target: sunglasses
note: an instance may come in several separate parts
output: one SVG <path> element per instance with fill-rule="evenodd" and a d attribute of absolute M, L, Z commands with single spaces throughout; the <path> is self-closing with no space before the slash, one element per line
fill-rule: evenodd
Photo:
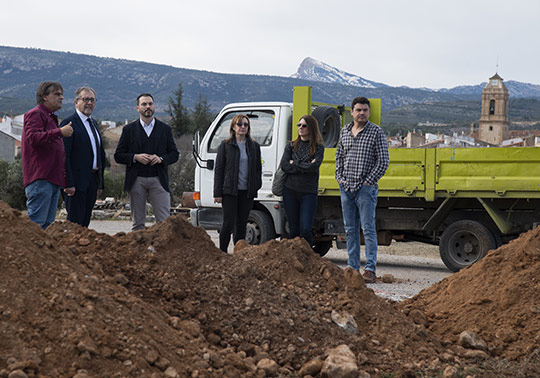
<path fill-rule="evenodd" d="M 243 127 L 249 127 L 249 123 L 245 122 L 243 123 L 237 123 L 235 124 L 239 127 L 245 126 Z"/>
<path fill-rule="evenodd" d="M 305 128 L 309 126 L 306 124 L 299 123 L 298 122 L 297 127 L 301 128 Z"/>
<path fill-rule="evenodd" d="M 94 98 L 82 97 L 84 98 L 80 98 L 81 101 L 85 103 L 96 103 L 98 99 Z"/>

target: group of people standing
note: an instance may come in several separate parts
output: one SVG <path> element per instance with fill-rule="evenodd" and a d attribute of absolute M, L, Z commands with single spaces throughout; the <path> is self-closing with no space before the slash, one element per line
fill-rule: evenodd
<path fill-rule="evenodd" d="M 95 121 L 91 117 L 97 102 L 96 92 L 88 86 L 79 87 L 74 94 L 75 112 L 59 124 L 56 113 L 63 105 L 63 87 L 59 82 L 47 81 L 39 85 L 36 92 L 37 106 L 25 114 L 21 141 L 23 176 L 29 218 L 45 229 L 55 220 L 60 193 L 65 200 L 68 221 L 88 227 L 95 202 L 104 187 L 104 171 L 106 160 L 102 137 Z M 124 127 L 114 156 L 117 163 L 126 165 L 125 191 L 129 193 L 134 230 L 143 229 L 146 216 L 146 199 L 151 203 L 157 221 L 162 221 L 170 215 L 170 198 L 167 166 L 178 160 L 179 154 L 175 144 L 170 126 L 154 118 L 155 104 L 151 94 L 143 93 L 137 97 L 136 106 L 140 118 Z"/>
<path fill-rule="evenodd" d="M 62 108 L 63 88 L 59 82 L 42 82 L 36 92 L 37 106 L 25 114 L 22 139 L 22 156 L 23 176 L 29 218 L 44 229 L 54 221 L 60 193 L 64 196 L 69 221 L 88 227 L 95 202 L 104 187 L 105 155 L 102 138 L 96 123 L 91 117 L 97 102 L 96 92 L 88 86 L 79 87 L 74 94 L 75 112 L 59 124 L 56 112 Z M 335 177 L 340 186 L 341 204 L 346 235 L 349 268 L 360 271 L 360 228 L 365 240 L 366 262 L 363 277 L 368 284 L 376 281 L 377 238 L 375 218 L 379 179 L 383 176 L 389 164 L 388 149 L 384 133 L 379 126 L 369 121 L 370 103 L 366 97 L 357 97 L 352 101 L 351 110 L 352 122 L 342 128 L 337 148 Z M 179 156 L 170 126 L 156 119 L 154 99 L 150 93 L 141 93 L 136 100 L 136 108 L 140 118 L 124 127 L 114 155 L 115 161 L 126 166 L 124 190 L 129 193 L 133 223 L 132 230 L 144 229 L 145 225 L 147 200 L 151 203 L 157 222 L 166 219 L 170 213 L 169 179 L 167 167 L 177 161 Z M 235 115 L 230 124 L 229 137 L 220 144 L 217 154 L 214 178 L 214 201 L 222 205 L 223 221 L 219 239 L 220 250 L 227 252 L 232 233 L 234 244 L 245 238 L 249 214 L 262 183 L 262 166 L 260 145 L 252 138 L 250 120 L 246 114 Z M 324 155 L 324 144 L 316 118 L 304 114 L 297 123 L 298 137 L 287 145 L 280 162 L 280 168 L 286 175 L 283 191 L 283 204 L 288 221 L 290 238 L 302 237 L 313 247 L 312 224 L 317 210 L 319 171 Z"/>
<path fill-rule="evenodd" d="M 352 101 L 351 110 L 352 122 L 342 128 L 336 152 L 336 169 L 335 176 L 340 188 L 342 210 L 346 236 L 349 268 L 360 271 L 360 228 L 365 240 L 366 263 L 363 276 L 366 283 L 376 283 L 377 237 L 375 219 L 379 179 L 383 176 L 389 164 L 388 148 L 385 135 L 379 126 L 369 121 L 370 103 L 366 97 L 357 97 Z M 214 178 L 214 201 L 223 205 L 223 224 L 219 235 L 221 251 L 227 252 L 232 232 L 234 243 L 245 238 L 247 222 L 253 201 L 262 185 L 261 175 L 262 169 L 260 145 L 251 138 L 249 116 L 241 114 L 234 117 L 230 125 L 230 136 L 218 147 Z M 316 118 L 310 115 L 303 115 L 298 122 L 298 137 L 287 145 L 280 162 L 280 167 L 286 175 L 283 191 L 283 203 L 289 227 L 289 238 L 302 237 L 313 247 L 312 225 L 317 208 L 319 171 L 324 155 L 324 144 Z"/>

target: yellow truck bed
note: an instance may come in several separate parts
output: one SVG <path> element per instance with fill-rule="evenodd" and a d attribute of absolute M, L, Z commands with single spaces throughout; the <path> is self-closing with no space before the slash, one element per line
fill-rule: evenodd
<path fill-rule="evenodd" d="M 422 149 L 390 149 L 390 164 L 386 173 L 379 182 L 379 197 L 421 197 L 428 201 L 449 197 L 464 198 L 540 198 L 540 147 L 508 147 L 506 148 L 444 148 Z M 321 170 L 319 185 L 321 196 L 339 196 L 339 187 L 334 177 L 335 167 L 335 148 L 325 150 L 325 155 Z"/>

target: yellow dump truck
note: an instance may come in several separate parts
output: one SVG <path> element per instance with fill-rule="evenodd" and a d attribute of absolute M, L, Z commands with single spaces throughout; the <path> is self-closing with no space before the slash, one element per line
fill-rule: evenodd
<path fill-rule="evenodd" d="M 510 148 L 474 148 L 390 149 L 390 165 L 384 177 L 380 180 L 376 220 L 379 244 L 387 245 L 394 239 L 438 244 L 442 260 L 450 270 L 456 271 L 482 258 L 487 252 L 515 238 L 521 233 L 540 225 L 540 148 Z M 195 174 L 195 201 L 198 207 L 190 212 L 192 224 L 209 229 L 219 229 L 222 221 L 221 208 L 213 202 L 213 168 L 218 146 L 228 136 L 230 120 L 237 114 L 247 114 L 250 119 L 252 137 L 260 144 L 263 162 L 263 184 L 250 214 L 247 230 L 248 243 L 258 244 L 287 234 L 287 226 L 281 198 L 273 195 L 271 191 L 273 177 L 287 142 L 296 137 L 297 129 L 292 127 L 302 115 L 310 113 L 318 119 L 326 148 L 320 173 L 318 210 L 313 225 L 314 249 L 323 256 L 332 246 L 345 247 L 339 188 L 334 176 L 335 166 L 335 151 L 340 129 L 348 120 L 349 112 L 346 106 L 322 104 L 311 101 L 311 87 L 294 87 L 293 103 L 275 102 L 237 103 L 224 106 L 202 139 L 196 134 L 194 142 L 194 155 L 198 164 Z M 380 99 L 372 99 L 370 121 L 380 124 Z"/>

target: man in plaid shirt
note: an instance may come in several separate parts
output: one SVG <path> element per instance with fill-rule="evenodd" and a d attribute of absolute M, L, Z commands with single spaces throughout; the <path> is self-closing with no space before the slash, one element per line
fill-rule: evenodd
<path fill-rule="evenodd" d="M 375 222 L 375 214 L 378 191 L 378 180 L 384 175 L 389 164 L 388 148 L 385 135 L 379 126 L 369 121 L 370 111 L 370 101 L 364 97 L 357 97 L 352 101 L 351 112 L 353 122 L 347 125 L 341 130 L 340 137 L 336 152 L 336 171 L 335 176 L 340 186 L 342 211 L 345 228 L 348 254 L 348 267 L 360 271 L 360 226 L 364 237 L 365 243 L 366 263 L 363 276 L 366 283 L 376 283 L 377 237 Z"/>

